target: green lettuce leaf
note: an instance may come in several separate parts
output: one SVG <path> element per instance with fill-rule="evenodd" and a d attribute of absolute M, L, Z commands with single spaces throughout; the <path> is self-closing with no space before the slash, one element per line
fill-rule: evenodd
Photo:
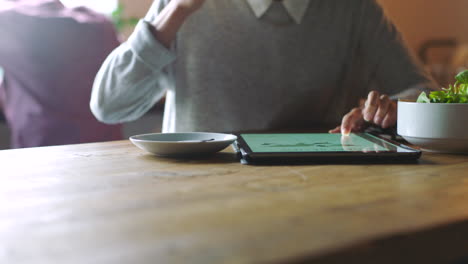
<path fill-rule="evenodd" d="M 424 91 L 420 94 L 417 100 L 418 103 L 468 103 L 468 70 L 461 72 L 455 77 L 456 81 L 455 85 L 449 85 L 449 88 L 444 88 L 439 91 L 432 91 L 428 96 Z"/>
<path fill-rule="evenodd" d="M 459 84 L 461 84 L 468 85 L 468 70 L 466 70 L 464 71 L 459 73 L 455 78 Z"/>
<path fill-rule="evenodd" d="M 422 92 L 419 96 L 416 102 L 419 103 L 430 103 L 430 99 L 429 98 L 425 92 Z"/>

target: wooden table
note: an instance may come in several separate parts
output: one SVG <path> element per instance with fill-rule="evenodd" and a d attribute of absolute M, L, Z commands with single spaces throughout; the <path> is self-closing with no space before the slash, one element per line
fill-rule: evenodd
<path fill-rule="evenodd" d="M 458 155 L 424 154 L 419 164 L 405 165 L 351 165 L 255 166 L 239 165 L 230 148 L 207 159 L 193 160 L 176 160 L 157 158 L 138 149 L 125 140 L 115 142 L 0 151 L 0 263 L 16 264 L 31 263 L 246 263 L 354 263 L 450 263 L 468 256 L 468 156 Z"/>

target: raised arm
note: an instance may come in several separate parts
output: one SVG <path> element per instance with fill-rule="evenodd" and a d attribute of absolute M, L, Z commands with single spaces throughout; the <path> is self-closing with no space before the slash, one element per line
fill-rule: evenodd
<path fill-rule="evenodd" d="M 111 124 L 131 121 L 139 118 L 145 113 L 163 96 L 168 84 L 171 80 L 166 67 L 175 60 L 175 52 L 171 45 L 175 39 L 178 31 L 186 19 L 202 5 L 205 0 L 156 0 L 151 7 L 146 17 L 138 23 L 135 30 L 128 40 L 110 54 L 102 66 L 96 77 L 93 87 L 92 95 L 90 104 L 91 110 L 98 120 Z"/>
<path fill-rule="evenodd" d="M 167 47 L 170 47 L 171 43 L 175 40 L 177 33 L 182 25 L 189 16 L 201 7 L 205 0 L 171 0 L 167 5 L 158 15 L 154 17 L 151 15 L 146 17 L 150 22 L 151 26 L 150 27 L 152 33 L 154 37 Z M 150 10 L 151 14 L 157 13 Z"/>

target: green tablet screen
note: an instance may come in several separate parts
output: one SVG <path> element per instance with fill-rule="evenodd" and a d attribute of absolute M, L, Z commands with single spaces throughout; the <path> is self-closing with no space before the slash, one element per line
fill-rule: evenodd
<path fill-rule="evenodd" d="M 352 134 L 348 136 L 343 136 L 340 134 L 315 134 L 289 134 L 243 134 L 241 135 L 253 152 L 273 153 L 278 152 L 364 152 L 375 152 L 391 151 L 392 146 L 383 144 L 382 143 L 378 144 L 381 140 L 369 134 Z"/>

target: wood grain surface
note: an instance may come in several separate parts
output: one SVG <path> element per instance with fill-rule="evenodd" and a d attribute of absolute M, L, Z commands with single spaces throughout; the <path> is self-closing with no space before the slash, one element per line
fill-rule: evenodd
<path fill-rule="evenodd" d="M 168 159 L 152 156 L 135 147 L 128 141 L 113 142 L 0 151 L 0 263 L 205 263 L 277 263 L 292 262 L 342 263 L 342 258 L 361 262 L 372 261 L 405 260 L 450 263 L 468 255 L 468 162 L 468 155 L 423 154 L 419 164 L 354 165 L 249 166 L 240 164 L 230 149 L 204 159 Z"/>

